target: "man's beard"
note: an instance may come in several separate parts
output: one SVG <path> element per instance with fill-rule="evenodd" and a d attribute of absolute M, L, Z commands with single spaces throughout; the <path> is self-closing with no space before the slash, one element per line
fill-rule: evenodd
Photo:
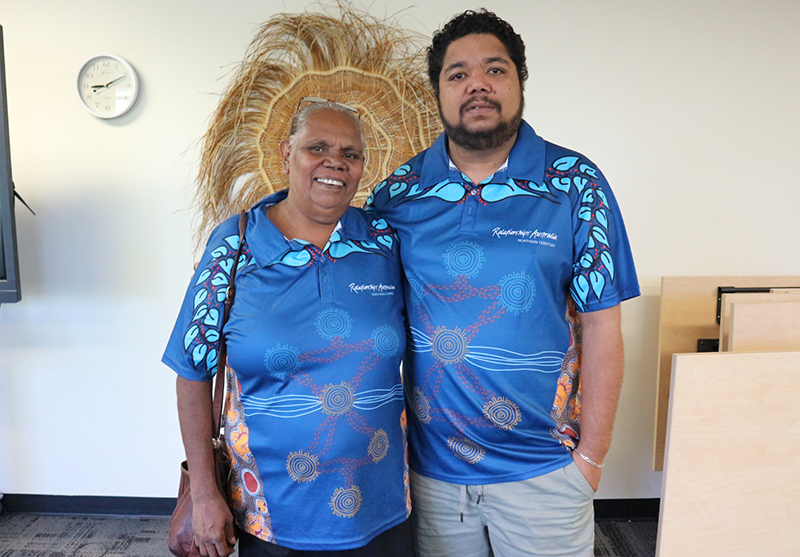
<path fill-rule="evenodd" d="M 494 128 L 475 131 L 470 131 L 460 122 L 454 125 L 448 122 L 440 110 L 440 117 L 449 140 L 466 150 L 479 151 L 495 149 L 501 146 L 517 134 L 521 122 L 524 104 L 522 98 L 517 112 L 509 121 L 500 121 Z M 499 112 L 501 105 L 495 101 L 487 98 L 473 98 L 464 103 L 460 108 L 459 115 L 465 110 L 468 105 L 476 100 L 493 105 Z"/>

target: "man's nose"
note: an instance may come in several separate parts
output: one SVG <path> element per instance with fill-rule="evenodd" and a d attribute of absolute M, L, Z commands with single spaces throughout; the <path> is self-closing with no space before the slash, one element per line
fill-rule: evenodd
<path fill-rule="evenodd" d="M 485 74 L 479 72 L 470 76 L 468 84 L 468 92 L 473 93 L 486 92 L 491 90 L 491 85 Z"/>

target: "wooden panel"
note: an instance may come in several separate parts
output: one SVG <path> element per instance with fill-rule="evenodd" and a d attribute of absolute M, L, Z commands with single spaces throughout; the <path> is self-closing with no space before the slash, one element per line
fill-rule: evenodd
<path fill-rule="evenodd" d="M 662 282 L 662 292 L 660 309 L 659 352 L 653 467 L 657 471 L 663 469 L 664 448 L 669 400 L 670 374 L 672 355 L 676 353 L 687 353 L 696 352 L 697 340 L 703 338 L 719 338 L 719 325 L 716 321 L 717 286 L 754 287 L 800 287 L 800 276 L 749 277 L 723 276 L 721 277 L 663 277 Z"/>
<path fill-rule="evenodd" d="M 800 301 L 788 302 L 765 302 L 744 303 L 736 301 L 732 306 L 730 320 L 731 324 L 729 348 L 731 352 L 800 350 Z M 789 296 L 784 293 L 776 296 Z"/>
<path fill-rule="evenodd" d="M 719 353 L 675 355 L 674 363 L 656 557 L 679 557 L 708 555 L 738 557 L 797 555 L 800 540 L 800 403 L 800 352 L 748 354 Z"/>
<path fill-rule="evenodd" d="M 800 290 L 794 289 L 774 289 L 767 293 L 727 293 L 722 295 L 721 310 L 721 318 L 719 338 L 720 344 L 720 351 L 729 351 L 728 340 L 730 331 L 731 319 L 731 303 L 765 303 L 788 302 L 800 302 Z"/>

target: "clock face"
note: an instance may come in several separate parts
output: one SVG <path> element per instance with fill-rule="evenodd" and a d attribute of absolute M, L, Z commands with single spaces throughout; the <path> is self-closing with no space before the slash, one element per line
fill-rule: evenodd
<path fill-rule="evenodd" d="M 138 79 L 132 66 L 117 56 L 109 55 L 99 55 L 92 58 L 83 65 L 78 76 L 77 83 L 79 97 L 89 112 L 100 118 L 113 118 L 121 116 L 130 110 L 136 99 L 138 92 Z"/>

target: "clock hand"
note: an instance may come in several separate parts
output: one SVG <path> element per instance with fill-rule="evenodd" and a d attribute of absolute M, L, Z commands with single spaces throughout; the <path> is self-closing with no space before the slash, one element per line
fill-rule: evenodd
<path fill-rule="evenodd" d="M 127 77 L 127 75 L 123 75 L 107 83 L 104 87 L 110 87 L 114 85 L 118 82 Z"/>

